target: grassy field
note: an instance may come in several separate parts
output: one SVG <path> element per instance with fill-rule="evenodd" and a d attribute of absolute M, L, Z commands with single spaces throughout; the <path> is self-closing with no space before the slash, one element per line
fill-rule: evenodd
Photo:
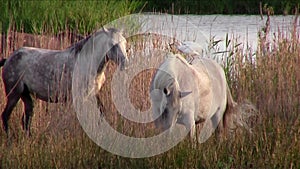
<path fill-rule="evenodd" d="M 300 44 L 299 33 L 294 29 L 287 35 L 278 31 L 278 35 L 269 42 L 264 38 L 269 32 L 261 32 L 260 45 L 254 56 L 251 51 L 245 50 L 246 46 L 237 45 L 239 40 L 231 39 L 225 43 L 230 52 L 223 55 L 227 57 L 227 66 L 225 67 L 231 91 L 235 99 L 240 102 L 246 99 L 252 102 L 259 110 L 259 119 L 255 124 L 252 134 L 242 129 L 231 138 L 221 141 L 215 137 L 211 137 L 208 141 L 193 148 L 188 138 L 169 151 L 153 157 L 141 159 L 126 158 L 111 154 L 98 146 L 88 138 L 77 121 L 76 114 L 71 104 L 49 104 L 35 100 L 34 116 L 32 120 L 32 137 L 28 138 L 21 129 L 21 118 L 23 107 L 21 101 L 14 110 L 10 122 L 11 139 L 7 140 L 4 130 L 0 130 L 0 168 L 139 168 L 300 168 L 300 162 Z M 118 130 L 133 136 L 144 136 L 153 129 L 153 124 L 143 125 L 133 124 L 121 118 L 111 101 L 110 90 L 111 75 L 117 66 L 111 63 L 106 71 L 107 80 L 101 90 L 100 97 L 104 104 L 105 113 L 110 124 Z M 134 106 L 142 111 L 150 108 L 148 93 L 150 78 L 153 74 L 153 70 L 141 72 L 135 77 L 130 85 L 131 100 Z M 61 41 L 49 42 L 46 35 L 33 38 L 40 41 L 34 46 L 56 49 L 62 49 L 70 45 L 71 40 L 67 37 Z M 9 45 L 5 50 L 5 56 L 24 44 L 24 34 L 14 34 L 10 40 Z M 142 48 L 149 43 L 148 39 L 136 37 L 128 40 L 132 51 Z M 151 43 L 155 47 L 165 47 L 166 44 L 162 43 L 162 38 L 153 35 Z M 6 99 L 4 93 L 2 81 L 0 87 L 0 111 L 4 109 Z M 157 59 L 158 64 L 162 59 Z"/>

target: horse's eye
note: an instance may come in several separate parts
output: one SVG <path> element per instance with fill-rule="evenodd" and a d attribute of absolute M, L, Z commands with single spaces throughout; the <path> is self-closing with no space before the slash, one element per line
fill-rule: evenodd
<path fill-rule="evenodd" d="M 164 88 L 163 91 L 165 95 L 168 95 L 169 93 L 168 89 L 166 88 Z"/>

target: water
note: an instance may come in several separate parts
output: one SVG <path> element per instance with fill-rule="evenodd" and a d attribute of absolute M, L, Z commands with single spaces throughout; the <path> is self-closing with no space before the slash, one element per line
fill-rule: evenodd
<path fill-rule="evenodd" d="M 234 38 L 245 47 L 250 47 L 254 52 L 257 48 L 258 42 L 258 33 L 265 25 L 268 16 L 263 16 L 263 20 L 260 15 L 172 15 L 157 15 L 147 14 L 140 18 L 144 24 L 142 31 L 157 33 L 166 35 L 172 37 L 174 37 L 180 41 L 194 41 L 200 44 L 204 49 L 208 48 L 209 41 L 212 37 L 215 41 L 217 40 L 221 40 L 219 48 L 220 51 L 225 50 L 225 44 L 226 34 L 230 38 Z M 271 16 L 270 23 L 270 28 L 269 41 L 278 33 L 278 29 L 287 36 L 289 36 L 293 26 L 295 16 L 289 15 L 291 16 Z M 297 31 L 300 32 L 300 21 L 298 18 L 297 27 Z"/>
<path fill-rule="evenodd" d="M 204 16 L 187 16 L 193 24 L 197 25 L 198 28 L 203 31 L 204 34 L 214 36 L 218 40 L 224 40 L 228 32 L 230 38 L 233 36 L 245 44 L 248 42 L 248 45 L 256 49 L 258 40 L 258 33 L 265 25 L 267 17 L 265 15 L 262 21 L 260 16 L 255 15 L 245 16 L 247 15 L 238 16 L 216 15 L 211 16 L 208 15 Z M 270 24 L 270 34 L 277 33 L 277 29 L 279 29 L 286 33 L 291 31 L 294 20 L 294 16 L 272 16 Z M 299 23 L 298 21 L 298 31 L 299 29 Z"/>

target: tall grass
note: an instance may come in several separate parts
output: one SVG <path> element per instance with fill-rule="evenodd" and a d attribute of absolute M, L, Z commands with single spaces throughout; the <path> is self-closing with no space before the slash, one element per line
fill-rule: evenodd
<path fill-rule="evenodd" d="M 254 123 L 255 127 L 252 134 L 242 130 L 230 139 L 222 141 L 213 136 L 205 143 L 198 145 L 196 149 L 192 148 L 189 138 L 185 140 L 169 151 L 151 158 L 139 159 L 122 158 L 105 151 L 91 141 L 81 128 L 76 119 L 76 114 L 70 104 L 49 104 L 46 111 L 46 103 L 35 100 L 34 116 L 32 122 L 32 137 L 27 138 L 21 129 L 20 123 L 23 105 L 19 103 L 13 112 L 10 123 L 12 138 L 7 139 L 3 130 L 0 130 L 0 168 L 300 168 L 300 66 L 300 46 L 299 33 L 294 28 L 289 35 L 283 33 L 278 29 L 277 34 L 268 42 L 263 42 L 255 53 L 249 50 L 247 46 L 239 45 L 238 40 L 230 38 L 225 42 L 229 51 L 225 69 L 234 98 L 238 101 L 248 99 L 256 105 L 259 111 L 259 121 Z M 100 97 L 103 102 L 106 118 L 115 129 L 128 135 L 138 137 L 152 134 L 153 124 L 140 125 L 121 118 L 111 101 L 110 86 L 111 78 L 116 66 L 111 63 L 106 71 L 107 80 L 101 90 Z M 144 110 L 150 107 L 148 93 L 150 79 L 154 71 L 150 70 L 139 73 L 130 84 L 131 101 L 137 109 Z M 166 40 L 158 36 L 149 36 L 147 37 L 134 37 L 128 40 L 130 46 L 129 56 L 136 55 L 132 60 L 145 56 L 136 52 L 142 50 L 146 46 L 163 49 L 167 47 Z M 0 110 L 3 110 L 6 99 L 4 95 L 3 85 L 1 81 L 0 86 L 2 93 L 0 97 Z M 158 58 L 154 55 L 151 59 L 158 65 L 163 58 Z M 70 40 L 66 39 L 60 46 L 64 48 L 70 44 Z M 43 46 L 48 46 L 48 40 L 40 42 Z"/>
<path fill-rule="evenodd" d="M 51 1 L 47 0 L 38 2 L 34 1 L 27 1 L 23 0 L 19 1 L 2 0 L 0 4 L 0 32 L 7 32 L 11 25 L 15 26 L 17 32 L 22 32 L 39 34 L 46 33 L 50 33 L 55 34 L 65 30 L 69 30 L 72 32 L 77 32 L 81 34 L 87 34 L 113 20 L 130 14 L 137 11 L 143 5 L 141 2 L 134 0 L 124 0 L 120 1 L 116 0 L 86 1 L 63 1 L 57 0 Z"/>

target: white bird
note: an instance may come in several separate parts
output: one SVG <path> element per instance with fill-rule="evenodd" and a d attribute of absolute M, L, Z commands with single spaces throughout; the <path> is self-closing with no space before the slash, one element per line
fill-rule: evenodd
<path fill-rule="evenodd" d="M 195 56 L 199 56 L 202 55 L 203 51 L 203 49 L 200 44 L 197 43 L 192 41 L 185 41 L 181 43 L 177 46 L 177 48 L 178 50 L 188 56 L 190 58 L 187 58 L 188 62 L 191 63 L 194 59 Z"/>

